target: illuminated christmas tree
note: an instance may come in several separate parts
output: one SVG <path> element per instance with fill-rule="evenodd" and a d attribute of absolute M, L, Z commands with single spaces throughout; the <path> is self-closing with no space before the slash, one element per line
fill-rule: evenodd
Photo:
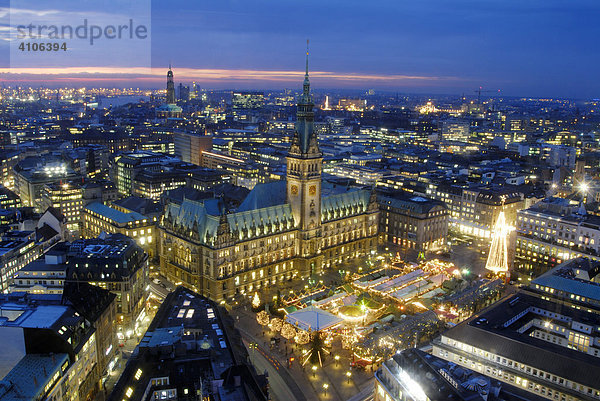
<path fill-rule="evenodd" d="M 258 295 L 256 291 L 252 300 L 252 307 L 256 309 L 257 308 L 259 307 L 261 303 L 259 295 Z"/>
<path fill-rule="evenodd" d="M 497 274 L 499 274 L 508 272 L 508 239 L 510 232 L 510 228 L 506 223 L 504 212 L 501 210 L 492 233 L 492 240 L 488 257 L 485 268 Z"/>

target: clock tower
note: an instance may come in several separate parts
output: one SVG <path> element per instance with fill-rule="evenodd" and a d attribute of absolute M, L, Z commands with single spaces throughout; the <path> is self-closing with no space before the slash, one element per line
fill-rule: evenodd
<path fill-rule="evenodd" d="M 319 148 L 316 134 L 314 130 L 314 106 L 310 93 L 310 86 L 308 70 L 308 48 L 307 46 L 306 59 L 306 69 L 303 87 L 303 91 L 297 106 L 297 119 L 287 158 L 287 200 L 291 207 L 295 222 L 299 229 L 299 254 L 302 258 L 301 263 L 308 274 L 312 275 L 321 269 L 320 257 L 321 241 L 321 193 L 322 153 Z"/>

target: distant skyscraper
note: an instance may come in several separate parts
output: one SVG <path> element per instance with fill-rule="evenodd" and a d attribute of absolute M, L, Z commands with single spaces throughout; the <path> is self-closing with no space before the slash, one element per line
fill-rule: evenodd
<path fill-rule="evenodd" d="M 182 101 L 188 101 L 190 98 L 190 90 L 189 86 L 184 86 L 181 82 L 179 85 L 179 100 Z"/>
<path fill-rule="evenodd" d="M 166 104 L 175 104 L 175 94 L 173 77 L 173 73 L 171 67 L 172 66 L 169 66 L 169 70 L 167 73 L 167 87 L 166 100 Z"/>

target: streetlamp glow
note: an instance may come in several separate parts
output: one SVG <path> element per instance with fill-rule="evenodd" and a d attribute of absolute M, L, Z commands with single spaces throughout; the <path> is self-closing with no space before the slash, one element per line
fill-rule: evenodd
<path fill-rule="evenodd" d="M 315 377 L 317 369 L 317 366 L 315 365 L 312 366 L 313 377 Z"/>

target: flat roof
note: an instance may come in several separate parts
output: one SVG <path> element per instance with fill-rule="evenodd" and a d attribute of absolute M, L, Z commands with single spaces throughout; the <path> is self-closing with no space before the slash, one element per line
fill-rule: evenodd
<path fill-rule="evenodd" d="M 58 305 L 42 305 L 32 308 L 25 305 L 12 303 L 11 302 L 0 305 L 0 326 L 9 326 L 27 328 L 50 328 L 70 309 L 66 306 Z"/>
<path fill-rule="evenodd" d="M 132 222 L 143 220 L 147 220 L 148 218 L 136 212 L 124 213 L 118 210 L 105 205 L 99 202 L 94 202 L 84 207 L 86 209 L 100 215 L 119 224 L 126 224 Z"/>
<path fill-rule="evenodd" d="M 15 273 L 18 274 L 21 272 L 42 271 L 66 271 L 67 265 L 62 263 L 58 264 L 47 264 L 43 258 L 31 262 Z"/>
<path fill-rule="evenodd" d="M 4 401 L 17 401 L 41 399 L 45 392 L 45 388 L 52 380 L 56 372 L 60 372 L 63 364 L 70 359 L 66 353 L 48 355 L 32 354 L 25 355 L 18 363 L 4 378 L 0 383 L 0 398 Z"/>

